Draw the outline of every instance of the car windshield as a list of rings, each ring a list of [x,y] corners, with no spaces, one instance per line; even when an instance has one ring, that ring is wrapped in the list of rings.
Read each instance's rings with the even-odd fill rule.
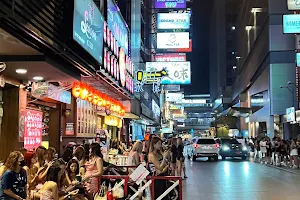
[[[235,139],[222,139],[222,143],[225,144],[241,144]]]
[[[212,139],[199,139],[197,143],[200,144],[215,144],[215,141]]]

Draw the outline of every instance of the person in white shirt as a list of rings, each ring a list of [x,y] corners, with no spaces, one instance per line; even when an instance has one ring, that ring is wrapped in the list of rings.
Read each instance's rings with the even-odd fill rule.
[[[261,163],[265,162],[266,164],[266,160],[264,159],[266,159],[267,149],[267,143],[266,138],[264,138],[260,141],[259,146],[260,144],[260,150],[262,155],[262,159]]]

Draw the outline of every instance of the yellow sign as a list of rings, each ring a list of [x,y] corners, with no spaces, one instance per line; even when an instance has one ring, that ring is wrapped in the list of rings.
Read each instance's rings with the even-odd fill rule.
[[[120,118],[113,116],[105,116],[104,122],[106,125],[113,126],[120,128],[122,127],[122,120]]]
[[[147,84],[150,84],[160,82],[163,77],[168,75],[166,71],[164,70],[160,71],[158,71],[148,72],[138,71],[137,74],[137,81],[144,82]]]

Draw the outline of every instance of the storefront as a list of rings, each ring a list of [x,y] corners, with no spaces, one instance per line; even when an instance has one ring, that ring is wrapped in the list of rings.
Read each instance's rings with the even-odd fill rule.
[[[66,119],[66,127],[70,127],[63,134],[62,147],[66,146],[70,142],[74,142],[78,144],[81,144],[86,142],[91,143],[96,141],[97,135],[106,130],[110,139],[120,139],[121,135],[121,129],[123,125],[123,118],[125,114],[125,109],[121,102],[118,101],[99,91],[85,83],[79,82],[74,82],[72,89],[73,100],[71,104],[66,108],[70,110],[70,115]]]
[[[70,86],[73,81],[75,81],[77,76],[70,75],[58,69],[59,63],[53,62],[42,61],[12,61],[4,57],[5,67],[2,69],[1,76],[0,98],[2,103],[0,115],[1,121],[0,144],[0,160],[4,160],[10,152],[24,147],[27,149],[34,149],[41,145],[46,147],[53,146],[58,152],[60,145],[60,133],[66,129],[63,125],[66,115],[66,106],[71,103],[71,97]],[[28,53],[30,48],[23,43],[19,42],[9,50],[13,52],[19,52],[23,50]],[[0,39],[0,44],[13,42]],[[31,49],[30,52],[38,54],[35,50]],[[15,37],[12,41],[18,41]]]

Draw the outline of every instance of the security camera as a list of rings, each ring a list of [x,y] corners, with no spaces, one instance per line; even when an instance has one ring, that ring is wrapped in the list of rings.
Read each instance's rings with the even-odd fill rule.
[[[0,71],[4,71],[6,68],[6,63],[2,62],[0,62]]]
[[[280,88],[283,88],[283,86],[280,86]]]

